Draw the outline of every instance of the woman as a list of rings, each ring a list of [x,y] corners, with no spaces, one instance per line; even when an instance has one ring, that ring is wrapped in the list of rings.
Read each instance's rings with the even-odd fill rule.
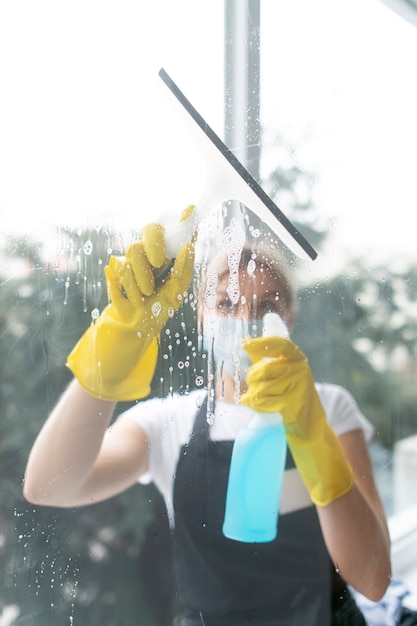
[[[157,288],[153,277],[166,261],[163,228],[152,224],[142,231],[140,241],[130,246],[124,259],[112,258],[106,271],[110,303],[86,332],[68,358],[68,365],[76,377],[66,390],[35,441],[28,463],[24,490],[25,498],[36,504],[75,507],[114,496],[149,472],[164,496],[174,533],[175,574],[186,626],[200,625],[257,624],[265,626],[365,624],[347,590],[347,582],[373,601],[382,597],[390,579],[389,540],[384,513],[375,485],[366,443],[371,428],[348,393],[332,385],[315,385],[306,358],[289,339],[253,337],[265,313],[275,310],[290,328],[295,316],[294,294],[281,262],[270,252],[244,250],[232,268],[229,257],[218,258],[208,270],[199,300],[199,318],[204,341],[216,368],[206,390],[138,403],[109,427],[116,401],[143,398],[148,395],[158,352],[156,340],[170,314],[186,299],[194,262],[193,243],[183,247],[168,278]],[[225,538],[222,529],[229,466],[233,442],[240,428],[248,422],[254,410],[282,413],[289,450],[281,502],[278,537],[273,542],[245,544]]]

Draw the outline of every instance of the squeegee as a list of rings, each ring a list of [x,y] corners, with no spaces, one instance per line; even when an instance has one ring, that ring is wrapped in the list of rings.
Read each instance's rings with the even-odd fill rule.
[[[167,257],[175,258],[180,248],[189,240],[201,221],[211,212],[223,203],[232,200],[242,203],[270,228],[291,251],[304,260],[315,260],[317,253],[304,237],[260,186],[237,158],[222,141],[192,105],[165,70],[161,67],[159,74],[171,97],[171,101],[190,130],[202,152],[205,159],[207,171],[205,190],[192,215],[179,225],[166,231]]]

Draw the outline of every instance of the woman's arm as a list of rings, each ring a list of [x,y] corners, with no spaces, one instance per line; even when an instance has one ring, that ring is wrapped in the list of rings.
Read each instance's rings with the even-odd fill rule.
[[[346,456],[352,468],[354,476],[354,485],[352,489],[326,506],[317,506],[318,513],[325,541],[333,562],[345,581],[371,600],[377,601],[383,596],[390,581],[391,572],[390,559],[390,539],[383,507],[376,487],[370,458],[363,431],[358,429],[340,436],[340,440]]]
[[[120,420],[114,426],[108,427],[114,412],[115,403],[95,398],[85,392],[75,378],[62,396],[37,437],[29,457],[24,480],[24,497],[33,504],[63,507],[70,507],[90,504],[114,496],[135,483],[138,476],[147,471],[148,457],[148,444],[144,431],[137,425],[129,420]]]
[[[183,301],[182,294],[189,288],[194,264],[194,242],[187,243],[179,251],[169,275],[159,285],[155,285],[155,271],[165,266],[166,258],[164,228],[158,223],[151,223],[141,230],[140,239],[129,246],[124,257],[111,257],[105,271],[110,302],[95,321],[91,323],[67,358],[67,365],[77,379],[70,384],[45,424],[34,445],[28,461],[24,485],[24,496],[33,503],[56,506],[78,506],[108,498],[131,486],[148,467],[148,444],[144,431],[136,424],[122,420],[109,428],[116,401],[142,399],[148,396],[157,361],[157,338],[172,311],[177,310]],[[195,209],[191,205],[185,211],[181,219],[187,219]],[[159,307],[158,316],[152,313],[156,303]]]
[[[286,432],[287,442],[298,470],[312,500],[316,504],[326,544],[332,559],[346,581],[371,600],[377,600],[382,597],[390,581],[390,546],[385,518],[375,485],[369,455],[362,431],[357,429],[338,438],[327,421],[327,417],[316,388],[307,359],[297,346],[287,339],[279,337],[245,339],[244,346],[254,362],[247,375],[248,391],[241,396],[241,402],[258,411],[277,412],[282,415]]]

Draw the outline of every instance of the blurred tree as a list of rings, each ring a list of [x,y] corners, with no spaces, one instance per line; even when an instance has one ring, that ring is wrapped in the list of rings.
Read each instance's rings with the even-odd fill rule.
[[[352,260],[344,269],[342,274],[313,286],[304,287],[299,294],[299,312],[293,339],[302,346],[309,359],[316,380],[338,383],[349,389],[376,429],[376,439],[385,446],[391,447],[398,439],[415,434],[417,421],[417,390],[415,386],[417,337],[416,315],[417,294],[414,268],[410,267],[401,271],[380,267],[367,272],[358,260]]]
[[[108,257],[116,248],[109,245],[109,233],[91,232],[65,234],[55,260],[44,263],[37,246],[25,239],[9,242],[8,256],[9,277],[0,283],[0,457],[1,479],[0,504],[0,569],[3,579],[0,589],[0,608],[12,605],[18,606],[19,616],[13,623],[29,623],[34,626],[79,623],[91,625],[126,626],[136,624],[138,615],[149,626],[165,626],[172,616],[174,598],[170,571],[169,531],[163,500],[153,485],[137,486],[110,501],[74,510],[34,507],[22,499],[22,482],[26,461],[32,444],[44,421],[72,376],[65,366],[65,357],[91,320],[92,311],[105,305],[107,301],[103,280],[103,269]],[[150,564],[148,552],[142,548],[150,542],[158,545]]]
[[[279,133],[272,133],[264,129],[264,154],[262,162],[263,169],[261,186],[270,197],[291,221],[314,248],[319,249],[323,244],[326,237],[326,228],[322,217],[313,199],[313,191],[316,175],[302,166],[296,158],[297,151],[295,146],[288,144]]]

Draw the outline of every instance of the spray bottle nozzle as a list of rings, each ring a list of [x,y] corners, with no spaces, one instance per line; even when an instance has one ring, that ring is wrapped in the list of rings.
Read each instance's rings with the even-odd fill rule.
[[[280,337],[289,338],[289,331],[284,321],[278,313],[272,312],[266,314],[263,319],[263,336],[265,337],[276,336]]]

